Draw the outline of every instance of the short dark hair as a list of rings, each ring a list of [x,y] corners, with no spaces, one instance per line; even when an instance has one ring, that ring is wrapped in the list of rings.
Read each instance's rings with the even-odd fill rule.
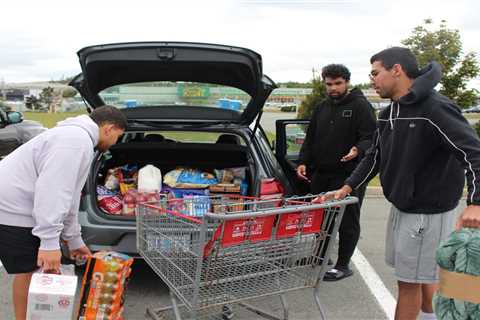
[[[127,119],[123,112],[113,106],[109,105],[104,105],[96,108],[90,113],[90,117],[99,127],[105,124],[114,124],[117,128],[125,130],[127,127]]]
[[[345,65],[341,64],[330,64],[322,68],[322,79],[324,80],[328,77],[334,79],[341,77],[347,81],[351,81],[350,80],[351,73]]]
[[[402,47],[392,47],[383,50],[376,54],[371,57],[370,62],[372,64],[377,61],[382,63],[384,67],[388,70],[392,68],[395,64],[399,64],[405,72],[409,78],[416,78],[419,72],[417,59],[410,49]]]

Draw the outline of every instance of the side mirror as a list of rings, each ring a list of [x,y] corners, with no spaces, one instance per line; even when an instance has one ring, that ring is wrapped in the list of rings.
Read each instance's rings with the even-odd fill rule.
[[[8,123],[10,124],[14,124],[19,123],[23,121],[23,115],[19,112],[14,112],[12,111],[7,113]]]

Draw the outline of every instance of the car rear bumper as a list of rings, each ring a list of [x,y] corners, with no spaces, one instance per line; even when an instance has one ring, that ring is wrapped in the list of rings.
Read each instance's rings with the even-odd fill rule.
[[[117,225],[101,223],[92,223],[88,218],[88,213],[84,211],[80,211],[78,215],[79,222],[81,226],[82,234],[83,239],[92,251],[108,250],[109,251],[116,251],[124,253],[136,255],[137,254],[136,243],[136,229],[135,225]]]

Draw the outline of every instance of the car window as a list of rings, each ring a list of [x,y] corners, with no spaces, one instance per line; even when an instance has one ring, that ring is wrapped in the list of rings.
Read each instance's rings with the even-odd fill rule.
[[[286,124],[285,130],[286,132],[287,155],[298,155],[304,142],[308,125],[304,124]]]
[[[146,133],[142,140],[147,141],[168,142],[191,143],[223,143],[232,144],[245,145],[245,142],[238,136],[234,134],[228,133],[211,132],[191,131],[151,131]]]
[[[141,106],[151,107],[152,106],[173,105],[184,106],[182,105],[198,106],[228,109],[234,110],[242,112],[248,104],[251,98],[248,94],[237,88],[221,85],[191,82],[176,82],[163,81],[159,82],[147,82],[117,85],[106,89],[99,93],[102,100],[106,103],[121,108],[131,108]]]

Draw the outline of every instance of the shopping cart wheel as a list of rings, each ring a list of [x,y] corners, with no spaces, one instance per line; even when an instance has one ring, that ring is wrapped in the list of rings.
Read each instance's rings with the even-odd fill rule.
[[[234,318],[234,313],[230,305],[224,305],[222,308],[222,320],[230,320]]]

